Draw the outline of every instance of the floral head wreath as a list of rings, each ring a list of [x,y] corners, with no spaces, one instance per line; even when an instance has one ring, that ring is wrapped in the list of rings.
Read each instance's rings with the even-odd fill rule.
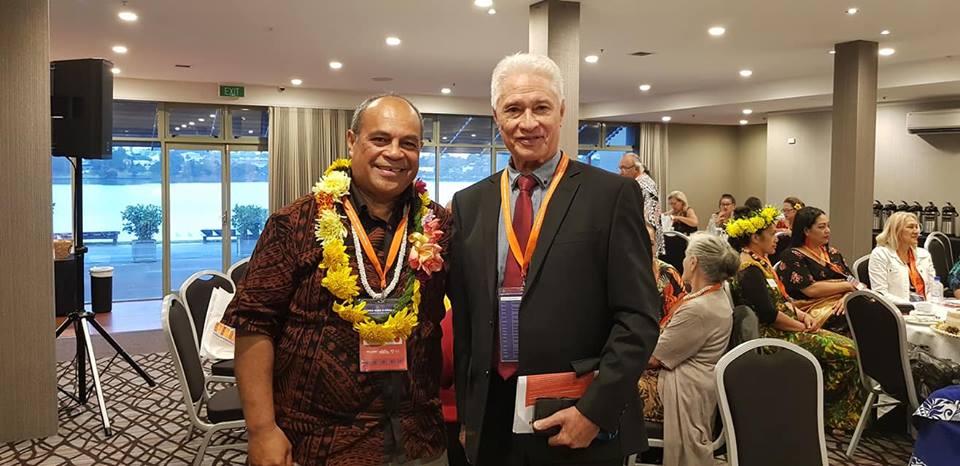
[[[757,233],[771,226],[782,217],[781,211],[771,206],[767,206],[758,211],[754,211],[750,217],[727,221],[726,231],[729,237],[736,238]]]

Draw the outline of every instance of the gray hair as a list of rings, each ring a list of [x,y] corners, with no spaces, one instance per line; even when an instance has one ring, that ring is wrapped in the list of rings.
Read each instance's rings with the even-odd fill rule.
[[[377,101],[384,98],[395,98],[401,100],[410,106],[416,114],[421,127],[420,136],[422,140],[423,128],[423,118],[418,108],[408,99],[394,92],[388,92],[375,95],[367,98],[356,107],[353,113],[350,129],[355,134],[359,134],[361,128],[363,115],[367,109]]]
[[[730,245],[727,241],[717,235],[713,235],[705,232],[698,232],[691,235],[685,254],[698,258],[698,266],[711,283],[719,283],[732,277],[738,272],[740,264],[740,256]]]
[[[642,162],[640,156],[637,154],[632,152],[624,153],[624,157],[628,157],[632,159],[634,163],[635,167],[639,168],[642,173],[648,173],[646,165]]]
[[[529,73],[539,75],[550,80],[551,88],[556,94],[561,103],[565,100],[564,93],[564,80],[557,64],[547,56],[525,53],[517,53],[505,57],[497,64],[492,73],[491,82],[491,106],[496,109],[501,93],[501,87],[507,77],[519,73]]]

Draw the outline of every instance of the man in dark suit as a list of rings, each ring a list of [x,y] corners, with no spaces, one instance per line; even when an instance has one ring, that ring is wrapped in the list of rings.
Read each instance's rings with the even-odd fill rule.
[[[470,462],[482,465],[586,464],[621,465],[624,457],[647,448],[636,384],[652,352],[658,336],[657,315],[658,299],[651,269],[650,243],[642,215],[643,198],[637,183],[572,160],[559,151],[559,130],[565,109],[559,67],[547,57],[519,53],[501,60],[492,74],[492,102],[494,118],[511,156],[509,168],[457,193],[452,201],[456,234],[452,244],[451,283],[448,291],[454,310],[456,386],[463,444]],[[517,376],[568,372],[587,373],[597,369],[597,376],[576,404],[533,423],[536,431],[560,428],[554,436],[512,433]]]

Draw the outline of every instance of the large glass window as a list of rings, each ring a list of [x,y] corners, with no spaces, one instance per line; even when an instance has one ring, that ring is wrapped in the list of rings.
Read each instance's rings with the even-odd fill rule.
[[[269,114],[267,109],[261,108],[250,108],[245,107],[231,109],[230,113],[232,122],[231,127],[233,139],[248,138],[267,138],[267,134],[269,121]],[[210,115],[216,115],[211,113]]]
[[[638,127],[634,124],[581,121],[579,129],[579,140],[578,161],[615,173],[619,173],[619,160],[625,152],[637,152],[638,138]]]
[[[439,193],[437,202],[445,206],[452,198],[455,193],[490,175],[491,171],[491,153],[489,149],[460,148],[456,147],[441,147],[439,161],[440,172],[439,179]]]
[[[437,200],[437,192],[436,147],[432,146],[424,146],[420,152],[418,177],[425,183],[431,199]]]
[[[220,138],[222,130],[222,107],[218,106],[169,106],[168,111],[168,133],[171,138],[186,137]]]
[[[128,101],[113,101],[113,137],[136,138],[158,138],[158,121],[157,116],[158,104],[154,102]]]
[[[268,151],[257,148],[236,149],[232,147],[229,153],[230,167],[230,198],[232,206],[231,215],[231,226],[236,233],[237,247],[231,249],[231,264],[242,258],[250,256],[269,215],[268,196]]]
[[[63,239],[68,238],[72,233],[72,167],[71,160],[65,157],[51,157],[52,191],[52,208],[53,220],[52,224],[54,236]]]
[[[168,149],[170,165],[169,179],[170,202],[169,209],[171,265],[171,285],[175,290],[187,278],[194,273],[205,269],[222,270],[222,241],[229,240],[222,227],[223,219],[221,173],[222,149],[210,147],[178,147]],[[234,240],[238,232],[231,232]]]
[[[439,118],[440,126],[441,144],[469,144],[490,145],[492,136],[492,119],[488,117],[440,115]]]

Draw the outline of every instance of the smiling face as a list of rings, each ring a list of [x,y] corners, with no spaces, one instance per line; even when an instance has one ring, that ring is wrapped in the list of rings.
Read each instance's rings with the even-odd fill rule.
[[[352,178],[354,183],[359,190],[374,201],[389,202],[404,192],[411,184],[418,171],[421,142],[421,123],[414,109],[402,99],[385,97],[377,100],[367,107],[362,116],[359,133],[348,131],[347,138],[351,160]]]
[[[516,73],[505,78],[500,87],[501,93],[493,113],[504,144],[508,148],[515,168],[522,171],[528,171],[540,166],[555,155],[558,150],[561,124],[565,109],[557,94],[552,90],[550,81],[547,77],[530,73]]]

